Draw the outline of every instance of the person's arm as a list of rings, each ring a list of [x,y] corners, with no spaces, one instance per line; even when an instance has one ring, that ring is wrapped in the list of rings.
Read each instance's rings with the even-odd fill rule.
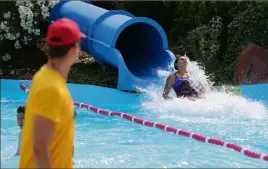
[[[171,99],[173,98],[169,96],[170,91],[172,88],[173,83],[174,79],[174,75],[173,74],[171,75],[167,78],[164,90],[162,95],[164,99]]]
[[[53,89],[42,89],[44,90],[38,92],[37,95],[36,102],[34,110],[35,113],[33,117],[33,150],[34,156],[35,168],[53,168],[52,163],[50,151],[49,149],[51,141],[53,140],[54,130],[55,130],[55,126],[60,120],[61,95],[57,89],[51,88]]]

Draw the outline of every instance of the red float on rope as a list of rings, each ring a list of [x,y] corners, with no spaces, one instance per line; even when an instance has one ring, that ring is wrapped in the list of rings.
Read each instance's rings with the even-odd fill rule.
[[[242,147],[242,146],[227,142],[214,138],[207,137],[199,134],[193,133],[189,131],[178,129],[156,122],[149,121],[127,114],[120,112],[114,112],[106,110],[100,109],[96,107],[82,103],[74,102],[74,105],[80,108],[84,108],[93,111],[93,112],[107,116],[118,116],[135,123],[149,127],[154,127],[167,132],[171,132],[182,136],[189,137],[193,139],[201,142],[213,144],[225,147],[236,151],[241,153],[246,156],[251,158],[260,159],[266,161],[268,161],[268,155],[255,152],[251,150]],[[20,87],[27,95],[29,91],[29,90],[25,85],[21,84]]]

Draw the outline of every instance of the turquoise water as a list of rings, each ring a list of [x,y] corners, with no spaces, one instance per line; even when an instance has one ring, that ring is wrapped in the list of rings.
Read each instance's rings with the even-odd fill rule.
[[[145,127],[120,118],[108,117],[95,114],[87,110],[76,108],[78,114],[76,120],[75,151],[74,159],[76,168],[87,167],[97,167],[134,168],[138,167],[149,168],[171,168],[216,167],[249,168],[251,167],[268,168],[268,163],[261,160],[249,158],[237,152],[221,147],[204,143],[198,142],[194,140],[165,132],[157,129]],[[164,102],[160,97],[162,89],[153,86],[147,89],[146,94],[141,96],[137,94],[129,94],[111,89],[98,87],[69,84],[68,86],[71,92],[74,101],[86,103],[105,109],[109,109],[115,111],[120,111],[131,114],[144,119],[163,123],[173,127],[187,130],[226,141],[235,143],[262,153],[268,154],[268,117],[267,108],[263,103],[247,100],[241,97],[222,92],[213,92],[207,95],[206,99],[193,102],[186,100],[178,99],[168,102]],[[20,90],[19,85],[22,82],[29,87],[30,81],[11,81],[1,80],[1,168],[13,168],[18,166],[18,157],[5,160],[4,159],[10,157],[16,152],[19,129],[16,122],[16,108],[20,105],[25,103],[26,95]]]

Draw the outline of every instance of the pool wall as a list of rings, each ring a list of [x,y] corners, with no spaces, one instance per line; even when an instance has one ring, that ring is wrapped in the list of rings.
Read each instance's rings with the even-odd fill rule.
[[[103,107],[105,108],[110,107],[114,107],[111,105],[126,104],[131,105],[132,102],[136,103],[140,101],[141,97],[137,97],[140,95],[133,93],[129,93],[125,92],[115,89],[104,87],[90,85],[72,84],[67,84],[74,101],[90,104]],[[19,88],[20,84],[22,84],[26,85],[26,87],[30,88],[31,82],[32,81],[24,80],[13,80],[1,79],[1,95],[4,96],[9,96],[9,99],[24,100],[26,101],[27,95],[22,93],[24,92]]]
[[[132,103],[136,103],[140,101],[146,97],[139,97],[139,94],[131,93],[124,92],[119,90],[110,88],[91,85],[73,84],[67,84],[72,96],[74,101],[90,104],[98,106],[102,106],[104,108],[108,107],[112,107],[112,105],[125,104],[131,105]],[[256,85],[242,85],[237,88],[241,91],[242,96],[248,99],[259,101],[267,103],[268,101],[268,84],[260,84]],[[30,89],[31,81],[27,80],[13,80],[1,79],[1,95],[8,96],[13,99],[26,99],[27,95],[16,94],[17,92],[21,93],[23,91],[18,87],[22,83]]]
[[[242,85],[240,86],[241,90],[242,96],[248,99],[260,101],[267,103],[268,103],[268,84],[258,84],[254,85]]]

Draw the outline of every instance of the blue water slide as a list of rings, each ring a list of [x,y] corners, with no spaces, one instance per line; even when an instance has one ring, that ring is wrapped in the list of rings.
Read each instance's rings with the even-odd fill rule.
[[[61,1],[52,8],[49,19],[50,23],[60,18],[68,18],[77,22],[82,32],[86,34],[89,37],[82,41],[82,50],[93,56],[98,63],[105,63],[117,68],[118,70],[118,81],[117,86],[118,90],[135,91],[137,86],[144,87],[154,80],[158,80],[157,71],[160,69],[167,70],[171,61],[175,58],[172,52],[168,50],[168,42],[167,37],[162,27],[158,23],[151,19],[144,17],[136,17],[127,11],[121,10],[108,10],[95,6],[89,1],[77,1],[66,0]]]

